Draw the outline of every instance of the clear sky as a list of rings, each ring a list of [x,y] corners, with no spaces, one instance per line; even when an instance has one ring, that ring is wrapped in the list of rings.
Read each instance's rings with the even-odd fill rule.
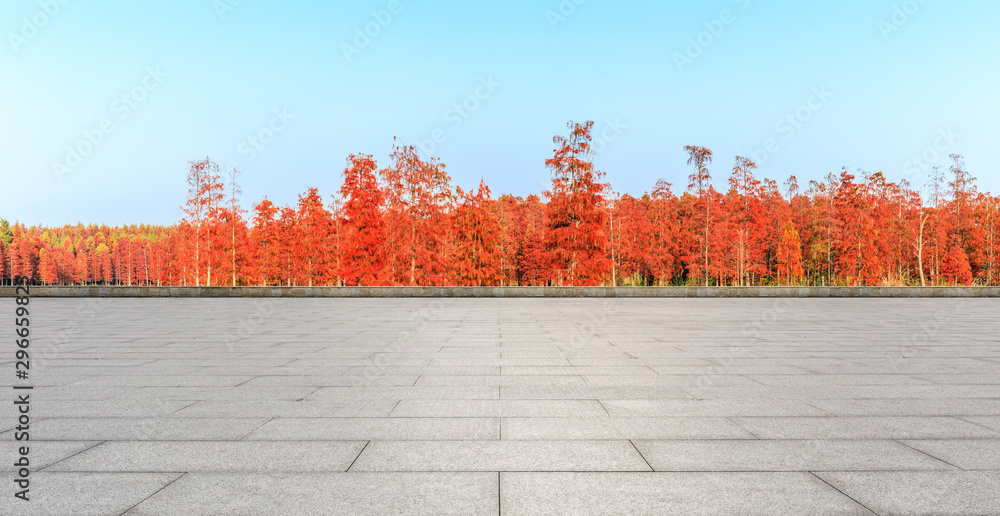
[[[642,194],[662,177],[683,192],[688,172],[683,145],[701,145],[716,152],[712,171],[717,188],[724,188],[736,154],[761,161],[759,175],[781,181],[795,173],[802,185],[843,168],[883,171],[890,179],[924,184],[929,164],[911,162],[921,154],[944,166],[950,153],[962,153],[982,189],[1000,192],[1000,168],[993,159],[998,141],[1000,74],[1000,4],[994,0],[844,0],[830,3],[745,0],[612,2],[607,0],[345,1],[179,0],[168,2],[124,2],[104,0],[9,0],[0,5],[0,217],[32,224],[177,222],[185,196],[186,162],[208,156],[223,166],[239,164],[245,208],[265,195],[278,204],[293,203],[309,187],[318,187],[327,201],[336,193],[348,154],[369,152],[385,165],[395,136],[444,160],[455,184],[471,188],[483,177],[496,194],[538,194],[550,184],[544,162],[568,121],[595,120],[597,136],[606,137],[596,162],[617,192]]]

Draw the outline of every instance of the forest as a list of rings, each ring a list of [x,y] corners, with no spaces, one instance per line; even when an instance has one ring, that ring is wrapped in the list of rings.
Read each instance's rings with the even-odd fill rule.
[[[858,286],[997,285],[999,197],[979,191],[961,156],[952,155],[950,168],[935,167],[928,183],[916,189],[905,181],[891,183],[880,173],[839,171],[801,187],[794,175],[783,182],[755,177],[755,162],[736,156],[724,190],[714,188],[710,170],[714,155],[708,148],[688,146],[689,183],[679,194],[663,179],[640,197],[616,194],[593,163],[592,123],[569,123],[566,136],[555,136],[553,156],[544,163],[551,172],[551,188],[540,195],[494,197],[485,182],[470,191],[454,186],[439,159],[421,157],[415,148],[395,142],[388,166],[381,168],[370,155],[350,155],[340,190],[327,202],[315,188],[306,189],[295,206],[277,206],[265,197],[247,211],[240,206],[239,170],[223,171],[210,158],[189,162],[187,198],[177,225],[30,227],[0,219],[0,277],[7,285],[20,278],[47,285],[256,286],[528,286],[807,285]]]

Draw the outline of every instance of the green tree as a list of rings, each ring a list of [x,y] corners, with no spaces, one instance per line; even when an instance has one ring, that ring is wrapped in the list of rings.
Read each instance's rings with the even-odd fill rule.
[[[10,226],[9,222],[5,219],[0,219],[0,239],[2,239],[5,245],[5,246],[9,247],[13,240],[13,231]]]

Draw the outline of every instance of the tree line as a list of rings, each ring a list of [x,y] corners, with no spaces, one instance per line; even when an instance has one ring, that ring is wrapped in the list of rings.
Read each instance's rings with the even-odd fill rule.
[[[71,284],[179,286],[510,285],[998,285],[998,221],[1000,198],[979,191],[961,156],[953,155],[951,168],[936,167],[921,193],[905,181],[889,182],[881,172],[832,173],[801,190],[794,175],[782,183],[755,177],[755,162],[736,156],[725,191],[713,187],[710,149],[686,146],[691,173],[687,187],[679,196],[663,179],[642,196],[616,195],[593,164],[592,122],[569,124],[567,136],[556,136],[554,154],[545,162],[552,175],[550,189],[541,195],[494,197],[485,182],[470,191],[452,185],[444,164],[435,158],[423,159],[413,146],[394,144],[390,165],[380,168],[371,155],[350,155],[340,190],[327,204],[316,188],[309,188],[294,206],[279,207],[265,197],[248,212],[241,207],[237,170],[229,171],[225,182],[217,164],[207,158],[189,163],[183,219],[174,225],[28,227],[0,219],[0,280],[8,284],[20,276],[39,284]]]

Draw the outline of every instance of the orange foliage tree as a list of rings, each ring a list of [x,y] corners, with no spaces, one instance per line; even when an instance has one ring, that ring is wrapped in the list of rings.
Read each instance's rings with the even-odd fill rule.
[[[477,192],[457,190],[459,201],[454,212],[453,224],[455,237],[452,259],[455,276],[455,282],[459,285],[473,286],[498,285],[502,280],[502,272],[500,268],[499,243],[500,227],[494,211],[489,189],[482,180]]]
[[[593,164],[592,123],[569,124],[569,136],[556,136],[553,157],[544,162],[551,171],[552,188],[541,197],[504,195],[494,200],[484,180],[475,190],[453,189],[443,164],[433,158],[422,159],[412,146],[393,145],[392,165],[380,171],[371,155],[350,156],[339,194],[327,208],[318,190],[306,189],[295,206],[277,206],[265,197],[253,206],[251,219],[244,219],[234,170],[225,186],[212,160],[190,161],[187,174],[188,192],[181,221],[175,225],[29,227],[0,219],[0,283],[10,284],[22,277],[36,284],[161,285],[687,285],[997,285],[1000,281],[1000,197],[979,191],[961,156],[953,155],[950,169],[934,168],[927,186],[917,190],[904,181],[891,182],[880,172],[832,173],[800,192],[794,175],[783,184],[754,177],[755,163],[737,156],[725,195],[714,189],[708,168],[713,156],[709,148],[686,146],[691,174],[687,191],[679,198],[662,179],[643,195],[613,194]]]
[[[386,231],[383,215],[385,195],[376,175],[377,164],[370,155],[351,155],[348,159],[348,166],[344,172],[344,182],[340,191],[344,200],[342,212],[344,217],[345,241],[341,269],[338,273],[347,285],[371,286],[384,284],[388,279],[386,268],[386,252],[384,246]]]
[[[599,285],[610,271],[611,264],[605,253],[608,215],[604,205],[607,185],[599,182],[604,173],[595,169],[592,162],[591,134],[593,122],[578,124],[569,122],[570,137],[556,136],[553,140],[557,147],[554,151],[554,156],[546,161],[546,166],[552,170],[552,189],[546,193],[548,200],[546,208],[548,253],[557,282],[563,285]]]
[[[445,221],[453,199],[449,176],[444,172],[444,165],[433,159],[426,163],[418,155],[415,147],[396,145],[392,153],[393,165],[381,171],[386,193],[386,233],[388,241],[388,259],[391,281],[400,285],[432,285],[445,283],[447,276],[446,260],[448,237]]]

